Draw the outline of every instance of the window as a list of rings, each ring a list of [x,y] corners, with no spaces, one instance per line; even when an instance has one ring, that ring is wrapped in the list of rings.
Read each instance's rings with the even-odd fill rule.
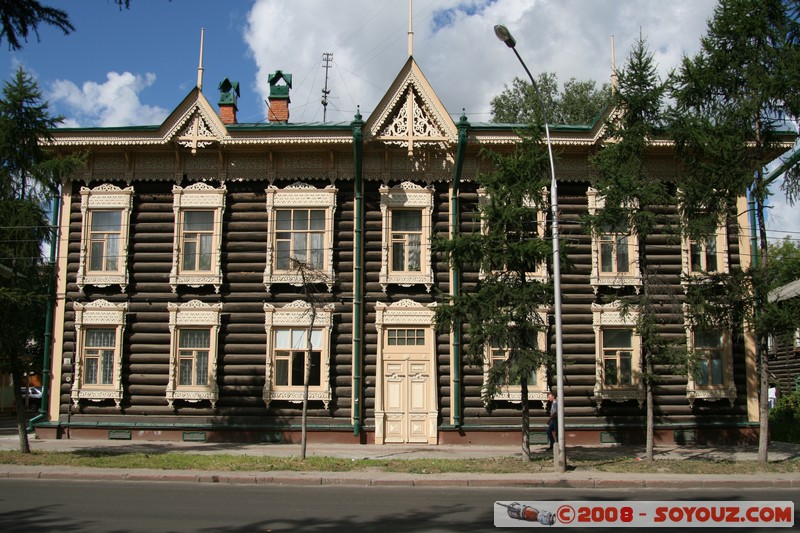
[[[690,360],[687,387],[687,397],[691,405],[698,399],[713,401],[728,399],[732,407],[736,397],[736,388],[733,382],[732,350],[729,331],[716,329],[710,330],[694,330],[687,321],[687,342],[690,354]]]
[[[75,374],[72,387],[71,397],[76,406],[82,400],[93,401],[113,400],[119,409],[122,400],[123,390],[121,377],[122,371],[122,340],[125,324],[125,313],[127,309],[127,303],[115,304],[102,299],[84,304],[74,303],[76,338],[76,355]]]
[[[422,242],[422,210],[405,210],[397,209],[390,212],[391,224],[390,272],[394,273],[421,272]]]
[[[547,189],[542,189],[542,199],[539,205],[529,199],[525,202],[530,209],[529,222],[526,226],[531,238],[536,238],[541,239],[545,238],[546,220]],[[533,281],[547,281],[548,277],[547,266],[546,260],[536,265],[533,270],[526,273],[526,279]],[[485,188],[481,188],[477,190],[479,197],[479,202],[482,206],[488,204],[491,200]],[[507,266],[502,264],[496,264],[493,269],[496,272],[502,272],[507,270]],[[488,231],[487,220],[481,219],[481,229],[484,234]],[[479,276],[484,279],[487,273],[482,271]]]
[[[267,292],[274,283],[287,283],[298,286],[309,278],[297,269],[300,263],[315,273],[315,278],[326,285],[330,291],[336,278],[333,268],[333,219],[335,211],[337,189],[331,186],[321,189],[302,183],[296,183],[283,189],[272,187],[266,189],[266,205],[269,222],[269,234],[264,282]]]
[[[433,191],[407,181],[391,188],[384,186],[380,188],[383,229],[382,250],[382,266],[379,278],[383,291],[387,290],[388,285],[395,284],[407,287],[416,284],[424,284],[429,292],[433,285],[433,273],[431,263],[431,222],[433,207]]]
[[[634,380],[632,363],[633,359],[633,329],[613,329],[609,328],[601,330],[603,357],[603,387],[629,387],[634,385]]]
[[[639,251],[638,240],[627,223],[622,222],[612,227],[606,227],[592,235],[592,268],[590,282],[596,293],[600,286],[610,286],[616,288],[627,286],[634,286],[638,292],[641,282],[638,255]],[[587,192],[589,213],[594,214],[605,207],[605,199],[594,189],[590,187]]]
[[[169,405],[173,408],[175,400],[182,400],[190,402],[209,401],[214,408],[218,399],[217,372],[217,343],[222,303],[206,304],[196,299],[183,304],[169,303],[167,307],[170,315],[169,324],[171,343],[170,370],[166,394]]]
[[[210,273],[212,265],[214,234],[214,211],[189,211],[181,212],[181,248],[182,252],[181,271],[185,273]]]
[[[729,271],[727,236],[727,229],[725,224],[720,224],[715,234],[695,239],[691,239],[684,235],[682,238],[683,272],[684,277],[693,276],[700,276],[706,273],[724,273]]]
[[[128,281],[127,265],[128,243],[128,230],[132,205],[133,187],[122,189],[113,185],[105,184],[92,189],[81,187],[81,201],[82,223],[80,256],[77,283],[81,292],[87,284],[102,287],[119,284],[121,291],[125,291]]]
[[[195,287],[212,284],[218,293],[222,282],[221,263],[222,217],[225,205],[225,186],[216,189],[204,183],[197,183],[185,188],[173,186],[174,235],[173,248],[173,265],[170,275],[170,282],[173,292],[177,292],[177,286],[184,285]]]
[[[321,379],[320,368],[322,340],[322,330],[312,328],[310,342],[310,352],[309,347],[308,329],[290,328],[274,330],[274,341],[275,383],[276,387],[304,387],[305,367],[307,355],[309,364],[309,387],[319,387]]]
[[[321,308],[312,309],[310,304],[301,300],[297,300],[281,308],[276,308],[270,304],[264,304],[265,326],[267,337],[266,372],[263,399],[268,407],[272,400],[285,400],[297,403],[303,401],[303,394],[306,356],[310,359],[309,372],[309,400],[321,400],[326,409],[332,397],[332,389],[329,382],[330,368],[330,341],[333,305],[329,304]]]
[[[83,385],[113,385],[114,367],[116,359],[116,330],[104,328],[87,328],[84,333],[84,360]]]
[[[594,394],[595,401],[599,408],[603,400],[622,402],[632,399],[644,404],[644,392],[640,379],[641,365],[641,356],[640,339],[635,329],[638,312],[634,309],[624,311],[619,301],[603,305],[592,303],[593,320],[596,342],[596,374]]]
[[[630,272],[630,241],[631,237],[628,234],[627,227],[623,227],[616,230],[610,227],[605,229],[597,238],[600,251],[600,270],[601,274],[614,273],[624,274]]]
[[[528,375],[528,400],[540,400],[546,408],[548,389],[546,366],[543,366]],[[487,350],[486,362],[484,368],[484,381],[488,378],[489,369],[506,366],[511,354],[509,349],[493,342]],[[512,380],[509,375],[506,380],[506,385],[497,390],[492,400],[502,400],[517,403],[521,403],[521,387],[519,378]],[[540,332],[540,341],[544,342],[545,332]]]
[[[424,346],[425,342],[425,330],[421,329],[389,329],[387,332],[387,344],[390,346]]]
[[[210,329],[205,329],[179,329],[178,356],[179,386],[207,386],[209,376],[208,365],[210,350]]]

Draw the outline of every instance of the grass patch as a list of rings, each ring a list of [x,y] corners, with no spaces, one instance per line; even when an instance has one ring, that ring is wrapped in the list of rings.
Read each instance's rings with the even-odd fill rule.
[[[251,471],[256,472],[287,471],[337,472],[374,470],[387,472],[417,474],[474,473],[482,474],[545,473],[554,471],[552,458],[535,458],[526,464],[516,457],[502,457],[486,459],[463,459],[357,460],[341,458],[311,456],[302,461],[299,457],[283,457],[216,454],[160,453],[127,452],[116,450],[89,450],[68,452],[33,452],[27,455],[17,451],[0,451],[0,464],[32,466],[61,466],[103,468],[217,471]],[[682,474],[688,475],[713,474],[800,473],[800,459],[772,462],[762,465],[755,461],[722,461],[706,459],[659,459],[649,462],[628,458],[582,458],[578,456],[568,458],[573,471],[596,472]]]

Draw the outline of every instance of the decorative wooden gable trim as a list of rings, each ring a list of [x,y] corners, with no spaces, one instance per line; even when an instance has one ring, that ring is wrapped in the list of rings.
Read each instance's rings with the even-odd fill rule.
[[[388,144],[407,148],[409,156],[413,155],[415,145],[441,147],[453,144],[457,141],[457,130],[455,124],[425,78],[414,59],[410,58],[368,121],[366,130],[369,137]]]
[[[198,148],[205,148],[222,142],[228,135],[225,127],[210,104],[199,90],[192,93],[184,101],[162,125],[162,129],[167,129],[164,137],[165,141],[171,140],[180,146],[190,149],[192,154],[196,154]],[[193,93],[195,95],[194,99],[190,98]]]

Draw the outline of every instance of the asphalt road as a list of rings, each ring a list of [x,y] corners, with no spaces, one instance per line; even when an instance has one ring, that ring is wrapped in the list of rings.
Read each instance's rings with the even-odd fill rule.
[[[800,524],[800,493],[796,490],[751,490],[745,493],[735,489],[694,491],[655,489],[616,490],[554,489],[543,494],[541,489],[489,488],[459,488],[239,485],[120,481],[114,482],[2,479],[0,483],[0,532],[73,531],[138,532],[199,532],[308,531],[325,532],[378,531],[382,533],[406,531],[444,532],[499,531],[494,525],[494,501],[589,500],[597,501],[668,500],[696,501],[723,500],[795,501],[795,524]],[[571,527],[571,531],[599,531]],[[760,531],[738,527],[735,531]],[[762,527],[762,531],[782,531]]]

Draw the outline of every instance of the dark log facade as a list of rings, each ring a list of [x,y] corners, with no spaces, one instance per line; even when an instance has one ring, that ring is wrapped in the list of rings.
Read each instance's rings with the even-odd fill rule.
[[[211,124],[222,133],[194,153],[177,135],[188,116],[214,123],[207,100],[194,90],[161,127],[129,131],[101,130],[55,131],[55,148],[61,152],[89,149],[87,164],[63,188],[61,251],[49,420],[36,426],[45,435],[109,438],[297,441],[300,431],[301,403],[264,397],[269,341],[265,325],[265,303],[278,309],[308,297],[304,287],[286,283],[264,284],[270,225],[266,188],[284,189],[298,183],[315,189],[336,188],[331,247],[335,282],[313,284],[315,306],[330,306],[331,311],[329,366],[330,401],[310,400],[308,422],[311,439],[358,443],[391,441],[389,374],[382,369],[394,357],[385,340],[385,330],[403,322],[401,309],[422,315],[452,290],[450,265],[440,257],[429,258],[433,283],[386,283],[381,273],[385,266],[385,217],[381,187],[398,187],[407,182],[431,194],[430,236],[448,237],[454,217],[462,234],[481,230],[475,216],[478,194],[474,180],[478,172],[490,170],[479,154],[482,146],[504,151],[513,147],[514,129],[488,125],[460,123],[468,134],[463,152],[456,154],[458,140],[426,144],[421,136],[414,147],[381,140],[380,116],[397,114],[408,86],[431,101],[424,110],[441,131],[455,130],[456,124],[438,116],[436,96],[402,81],[419,75],[411,59],[380,106],[364,124],[365,138],[360,146],[357,123],[325,126]],[[603,304],[619,289],[591,286],[592,238],[580,220],[589,208],[587,196],[591,174],[587,159],[597,140],[600,123],[584,128],[554,128],[561,237],[569,266],[562,271],[563,331],[566,427],[571,442],[644,442],[644,408],[637,400],[597,402],[595,395],[597,358],[592,306]],[[520,404],[499,399],[488,409],[481,397],[484,368],[463,361],[457,348],[470,342],[433,331],[428,323],[431,396],[427,400],[427,443],[515,442],[520,436]],[[660,365],[655,393],[656,437],[661,442],[735,442],[752,439],[758,425],[753,410],[755,370],[743,331],[731,332],[734,398],[687,401],[687,369]],[[220,250],[222,280],[218,290],[212,285],[170,285],[175,225],[173,186],[187,187],[200,182],[226,191]],[[82,232],[81,190],[102,184],[133,188],[128,230],[127,286],[78,285]],[[167,400],[171,352],[169,307],[196,301],[209,305],[222,304],[217,331],[216,400]],[[101,300],[126,306],[121,351],[122,400],[75,399],[76,307]],[[659,318],[665,335],[677,345],[685,345],[687,336],[682,310],[682,250],[680,238],[666,233],[651,236],[645,246],[652,274],[661,280]],[[749,235],[734,214],[727,222],[728,264],[738,265]],[[680,171],[669,148],[653,152],[652,172],[668,180]],[[471,291],[479,281],[479,273],[465,266],[460,275],[461,291]],[[532,427],[545,426],[547,415],[542,402],[533,402]],[[453,180],[459,180],[459,213],[451,214]],[[678,215],[668,209],[662,216],[665,227]],[[556,349],[553,328],[548,328],[550,349]],[[550,367],[547,378],[554,388],[556,371]]]

